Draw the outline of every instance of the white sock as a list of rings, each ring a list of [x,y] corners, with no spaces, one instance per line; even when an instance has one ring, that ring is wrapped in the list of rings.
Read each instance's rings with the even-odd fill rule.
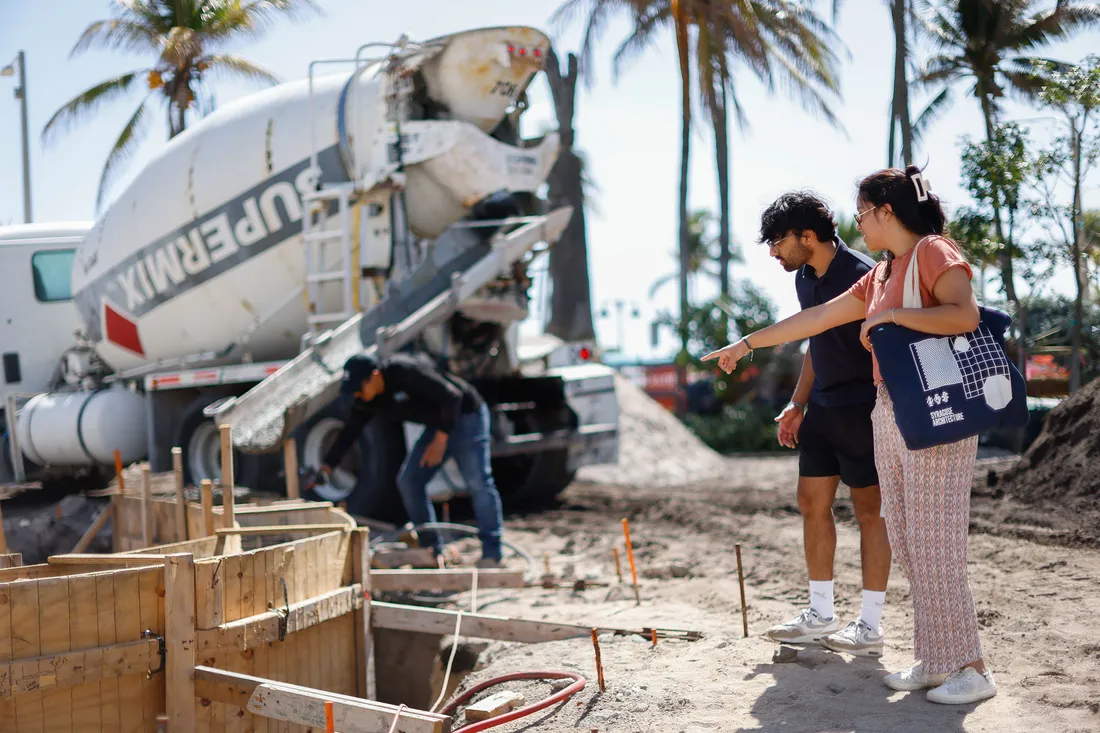
[[[864,589],[862,595],[862,608],[860,617],[868,626],[877,631],[879,630],[885,599],[885,591],[872,591]]]
[[[825,619],[831,619],[834,614],[834,596],[833,589],[834,583],[832,580],[826,581],[814,581],[809,581],[810,591],[810,608],[817,612],[819,616]]]

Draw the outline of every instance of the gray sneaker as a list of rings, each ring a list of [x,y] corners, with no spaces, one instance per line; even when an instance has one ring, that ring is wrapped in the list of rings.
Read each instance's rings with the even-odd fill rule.
[[[823,645],[833,651],[862,656],[880,657],[883,651],[884,635],[881,631],[874,630],[861,619],[849,623],[843,630],[826,636],[822,641]]]
[[[807,608],[794,618],[784,623],[773,626],[764,633],[765,637],[777,642],[790,643],[810,643],[817,642],[826,636],[840,630],[841,626],[840,621],[835,616],[829,619],[823,619],[813,608]]]
[[[943,704],[969,704],[993,697],[997,694],[997,689],[991,672],[980,673],[969,667],[950,673],[941,685],[926,692],[926,698],[931,702]]]
[[[931,688],[936,688],[942,685],[948,676],[947,674],[929,674],[924,670],[922,661],[905,670],[887,675],[884,679],[884,683],[893,690],[902,691],[914,691]]]

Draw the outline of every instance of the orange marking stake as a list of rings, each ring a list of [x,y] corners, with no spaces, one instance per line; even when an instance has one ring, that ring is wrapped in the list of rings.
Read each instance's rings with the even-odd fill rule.
[[[118,481],[120,493],[125,493],[125,486],[122,473],[123,467],[120,450],[116,449],[114,451],[114,456],[116,475]]]
[[[651,632],[651,636],[652,646],[655,648],[658,644],[658,638],[657,631],[655,628],[650,630]]]
[[[598,685],[601,692],[606,692],[606,687],[601,658],[598,636],[598,629],[594,628],[591,631],[591,638],[594,646],[596,669],[597,669]]]
[[[620,553],[617,547],[613,547],[612,549],[616,571],[620,585],[623,581],[623,577],[622,575]]]
[[[325,704],[326,733],[335,733],[334,720],[334,711],[332,702],[327,701]]]
[[[636,599],[636,605],[640,605],[640,595],[638,585],[635,563],[630,535],[628,519],[622,518],[622,523],[624,531],[626,549],[633,582]]]

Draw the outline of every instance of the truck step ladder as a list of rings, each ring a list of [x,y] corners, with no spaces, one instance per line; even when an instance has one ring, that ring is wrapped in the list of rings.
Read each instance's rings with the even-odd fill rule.
[[[550,245],[559,239],[574,212],[567,205],[544,215],[511,220],[520,227],[494,235],[491,239],[471,233],[479,222],[456,225],[435,243],[435,252],[408,276],[391,284],[386,296],[366,313],[357,313],[315,341],[305,351],[243,395],[212,405],[207,411],[220,424],[230,424],[234,446],[245,453],[270,453],[278,450],[290,433],[336,397],[345,361],[354,354],[364,352],[386,355],[398,351],[429,327],[452,316],[460,305],[528,254],[540,241]]]
[[[339,184],[327,184],[319,191],[307,193],[303,198],[306,213],[303,219],[303,236],[305,255],[305,284],[309,332],[315,336],[346,321],[357,313],[355,293],[358,285],[356,275],[358,268],[353,248],[351,214],[354,186],[349,183]],[[331,291],[334,285],[340,287],[339,310],[325,310],[325,301],[331,301]],[[340,258],[326,265],[325,254],[331,255],[333,247],[324,245],[338,242]],[[328,228],[328,222],[335,217],[336,228]]]

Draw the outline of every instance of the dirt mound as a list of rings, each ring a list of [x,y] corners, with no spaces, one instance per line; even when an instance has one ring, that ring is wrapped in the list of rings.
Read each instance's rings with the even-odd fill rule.
[[[615,375],[620,411],[620,454],[618,465],[593,466],[582,468],[578,473],[577,479],[585,482],[629,486],[665,487],[683,485],[722,476],[729,471],[730,463],[702,442],[670,412],[623,376]]]
[[[1041,503],[1052,501],[1059,503],[1094,503],[1100,495],[1100,476],[1093,470],[1100,456],[1100,378],[1083,387],[1048,413],[1042,432],[1015,467],[1005,474],[1001,487],[1006,494],[1022,501]]]
[[[65,497],[57,504],[43,505],[23,505],[5,502],[3,509],[3,529],[6,536],[9,552],[22,553],[24,565],[43,563],[51,555],[69,553],[98,516],[107,506],[107,500],[74,495]],[[100,531],[86,552],[110,552],[110,527]]]

